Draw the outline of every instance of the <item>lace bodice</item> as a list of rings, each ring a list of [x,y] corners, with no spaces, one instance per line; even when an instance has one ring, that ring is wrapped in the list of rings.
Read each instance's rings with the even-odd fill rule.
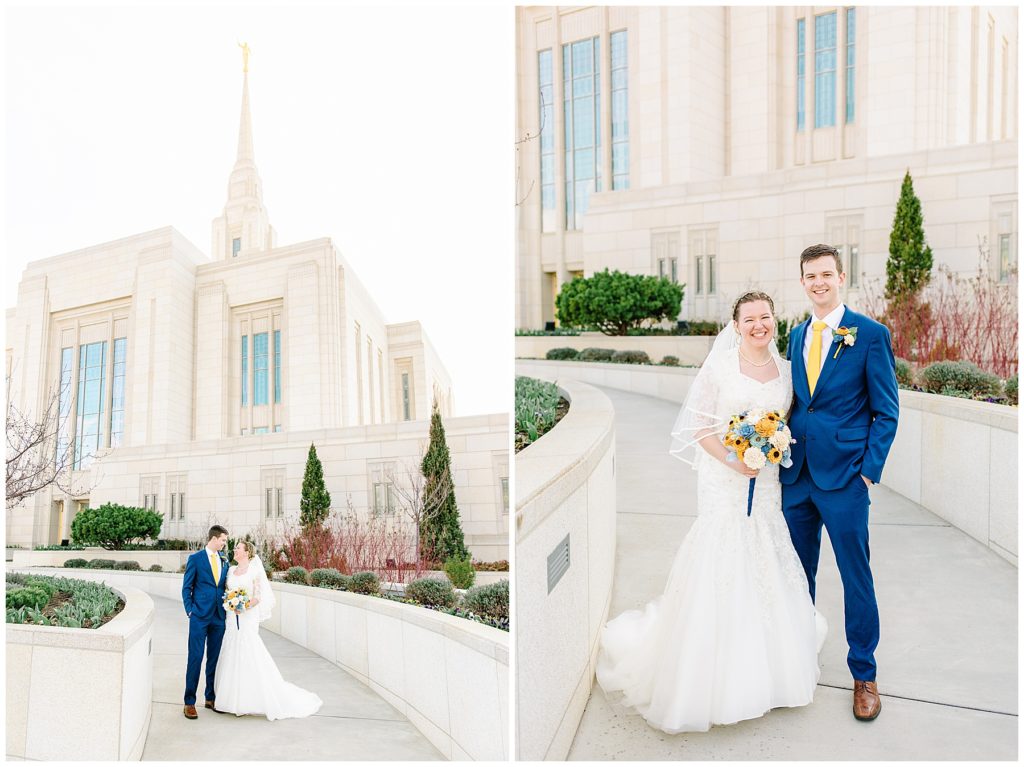
[[[731,349],[715,362],[715,367],[712,371],[717,391],[716,403],[712,412],[727,422],[730,416],[754,407],[769,410],[779,410],[785,415],[790,406],[792,398],[792,385],[791,370],[789,361],[779,358],[774,361],[780,371],[777,378],[763,383],[747,376],[740,372],[740,361],[737,349]]]
[[[229,569],[227,583],[227,589],[230,591],[239,588],[244,588],[251,598],[259,599],[260,583],[258,579],[254,579],[252,569],[252,564],[246,572],[242,574],[237,573],[237,566],[233,566]]]

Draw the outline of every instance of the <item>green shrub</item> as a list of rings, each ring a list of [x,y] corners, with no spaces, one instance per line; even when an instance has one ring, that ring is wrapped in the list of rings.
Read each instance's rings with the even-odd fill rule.
[[[379,594],[380,586],[380,582],[379,578],[375,573],[366,571],[353,574],[351,578],[349,590],[355,593],[366,594]]]
[[[666,355],[659,364],[663,366],[679,366],[680,362],[678,357],[671,355]]]
[[[587,278],[578,277],[562,285],[555,302],[557,318],[562,325],[573,327],[593,327],[608,335],[625,335],[629,330],[677,317],[680,311],[683,294],[683,286],[661,277],[638,275],[604,269]]]
[[[940,361],[929,365],[919,372],[918,379],[923,388],[928,392],[945,394],[949,396],[957,396],[981,399],[1000,396],[1002,388],[1000,380],[995,376],[980,370],[975,364],[965,361]]]
[[[48,603],[53,594],[39,584],[32,584],[9,589],[6,594],[6,608],[16,610],[22,608],[40,609]]]
[[[310,576],[306,568],[299,566],[293,566],[288,569],[284,577],[284,582],[305,585],[309,585],[310,581]]]
[[[652,364],[647,352],[634,350],[624,350],[622,351],[615,351],[612,356],[611,361],[616,363],[635,364]]]
[[[563,347],[550,349],[546,354],[546,359],[551,360],[576,360],[579,356],[579,352],[576,348]]]
[[[94,509],[86,509],[79,512],[72,522],[71,531],[75,544],[98,545],[108,549],[119,549],[132,541],[156,537],[161,529],[163,516],[147,509],[108,503]]]
[[[1012,405],[1018,405],[1018,375],[1015,374],[1006,380],[1004,387],[1005,393],[1007,400],[1007,404]]]
[[[63,566],[66,568],[85,568],[89,566],[89,562],[82,558],[73,558],[65,561]]]
[[[686,321],[682,328],[682,335],[689,336],[717,336],[723,327],[718,321]]]
[[[899,386],[906,388],[912,387],[914,383],[913,369],[910,362],[902,358],[895,358],[895,373]]]
[[[476,614],[498,619],[509,619],[509,580],[502,580],[496,583],[472,588],[463,596],[462,604],[464,608]]]
[[[88,561],[88,567],[91,569],[116,569],[116,564],[115,560],[107,559],[93,559]]]
[[[584,361],[611,361],[615,351],[611,349],[589,347],[582,350],[579,355],[579,360]]]
[[[154,572],[158,573],[163,572],[162,566],[158,564],[152,564],[148,569],[149,572]]]
[[[116,561],[114,569],[120,570],[141,571],[141,565],[137,561],[131,560],[125,561]]]
[[[445,580],[427,577],[412,581],[405,586],[405,595],[420,604],[426,606],[453,607],[458,600],[451,583]]]
[[[312,585],[317,587],[341,590],[347,590],[350,580],[349,576],[344,575],[338,570],[334,568],[318,568],[311,571],[310,576]]]
[[[176,551],[187,551],[191,549],[195,549],[202,548],[202,543],[191,542],[183,539],[159,539],[153,548],[157,550]]]
[[[458,589],[467,589],[471,587],[475,579],[475,572],[472,564],[469,559],[459,559],[453,558],[446,561],[444,565],[444,571],[453,586]]]

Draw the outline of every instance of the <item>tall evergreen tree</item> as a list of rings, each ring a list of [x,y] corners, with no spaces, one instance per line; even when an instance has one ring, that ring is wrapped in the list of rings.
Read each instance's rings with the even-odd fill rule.
[[[424,495],[425,499],[441,498],[429,504],[424,510],[424,519],[420,530],[421,550],[435,560],[443,562],[451,558],[468,559],[470,554],[466,548],[458,511],[451,471],[451,461],[438,404],[435,398],[432,409],[429,446],[421,464],[421,470],[426,480]],[[448,490],[442,494],[434,489],[440,484]]]
[[[914,192],[912,179],[908,169],[903,181],[890,235],[889,256],[886,266],[887,277],[885,294],[888,299],[898,301],[915,297],[930,279],[933,261],[931,248],[925,244],[925,238],[920,200]]]
[[[307,529],[322,524],[327,518],[329,511],[331,499],[324,482],[322,465],[316,453],[315,445],[311,443],[307,459],[301,492],[300,509],[300,523],[303,529]]]

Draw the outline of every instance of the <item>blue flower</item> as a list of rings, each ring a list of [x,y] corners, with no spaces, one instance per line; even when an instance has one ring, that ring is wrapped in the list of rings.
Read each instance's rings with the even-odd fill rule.
[[[754,426],[748,423],[743,423],[745,424],[740,425],[738,430],[741,435],[746,438],[751,436],[755,431]]]
[[[793,466],[793,462],[789,452],[787,450],[780,462],[780,466],[785,468],[789,468]]]
[[[758,434],[754,434],[756,435],[751,436],[749,440],[751,447],[761,448],[767,444],[767,439]]]

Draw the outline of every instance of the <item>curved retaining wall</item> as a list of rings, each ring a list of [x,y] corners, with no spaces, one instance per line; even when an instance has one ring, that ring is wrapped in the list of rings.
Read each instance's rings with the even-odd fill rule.
[[[565,759],[587,702],[593,682],[599,633],[607,619],[615,557],[615,515],[616,511],[614,411],[607,397],[589,385],[573,381],[560,381],[560,388],[571,405],[568,413],[555,428],[516,456],[516,579],[515,600],[517,703],[517,757],[522,760]],[[569,539],[568,568],[557,582],[550,586],[549,559]],[[551,378],[542,371],[534,377]]]
[[[985,545],[1016,566],[1018,562],[1018,442],[1018,408],[932,394],[900,390],[900,423],[882,478],[882,484],[912,500]],[[682,404],[698,369],[616,364],[517,360],[516,372],[552,380],[570,379],[670,400]]]
[[[579,351],[589,347],[612,349],[616,351],[636,350],[646,352],[653,363],[659,363],[666,355],[676,356],[682,364],[699,365],[707,356],[715,340],[715,336],[608,336],[598,332],[587,332],[577,336],[515,336],[515,357],[545,359],[548,351],[555,348],[573,348]]]
[[[405,716],[446,758],[466,760],[508,760],[508,632],[417,606],[361,595],[276,582],[272,583],[278,605],[263,627],[331,661],[367,685]],[[74,578],[86,572],[89,580],[104,581],[116,589],[123,585],[180,602],[182,575],[123,571],[60,570],[45,572]]]
[[[6,755],[31,760],[89,760],[104,761],[141,759],[152,712],[152,632],[155,610],[152,599],[141,590],[124,585],[108,585],[125,600],[125,608],[115,618],[97,630],[8,624],[6,638]],[[64,577],[77,577],[75,570],[53,572]],[[101,580],[92,576],[80,580]]]

